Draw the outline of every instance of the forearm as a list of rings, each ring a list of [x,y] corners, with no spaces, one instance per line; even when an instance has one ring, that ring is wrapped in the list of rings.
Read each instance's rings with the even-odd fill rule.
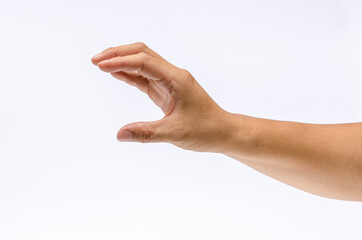
[[[224,148],[222,153],[236,159],[269,176],[290,185],[314,194],[337,199],[362,200],[362,123],[340,124],[310,124],[262,119],[236,114],[229,115],[231,141]]]

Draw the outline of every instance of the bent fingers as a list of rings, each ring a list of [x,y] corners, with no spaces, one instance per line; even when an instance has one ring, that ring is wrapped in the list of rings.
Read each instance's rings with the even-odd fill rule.
[[[103,71],[112,73],[121,71],[128,72],[138,72],[138,74],[149,79],[154,80],[164,80],[169,79],[173,76],[172,66],[143,52],[140,53],[126,56],[116,57],[103,61],[98,64],[98,67]]]

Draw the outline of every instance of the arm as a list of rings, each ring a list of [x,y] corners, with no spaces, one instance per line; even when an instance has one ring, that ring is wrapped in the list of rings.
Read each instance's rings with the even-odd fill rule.
[[[92,58],[92,62],[102,70],[109,73],[114,77],[136,87],[149,96],[154,103],[161,108],[165,115],[162,119],[151,122],[139,122],[128,124],[121,128],[117,135],[118,141],[147,142],[167,142],[188,150],[223,153],[273,178],[300,189],[314,194],[337,199],[354,200],[362,201],[362,123],[321,125],[270,120],[251,117],[227,112],[214,102],[188,71],[177,67],[168,62],[141,42],[107,49],[101,53]]]
[[[235,140],[223,153],[244,163],[258,171],[285,183],[305,191],[318,195],[331,198],[362,201],[362,123],[340,124],[310,124],[262,119],[233,114],[236,123]],[[249,149],[242,148],[249,144]]]

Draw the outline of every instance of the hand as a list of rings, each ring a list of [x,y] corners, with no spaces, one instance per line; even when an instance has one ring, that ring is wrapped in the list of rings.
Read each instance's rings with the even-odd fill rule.
[[[136,87],[143,92],[147,94],[156,105],[161,108],[165,115],[161,120],[150,122],[139,122],[126,125],[119,130],[117,137],[119,141],[148,142],[168,142],[185,149],[197,151],[207,151],[218,152],[226,142],[225,141],[230,133],[227,130],[230,124],[227,120],[229,119],[229,114],[217,105],[188,71],[174,66],[148,47],[143,43],[132,44],[109,48],[98,54],[92,58],[92,62],[102,70],[109,73],[114,77]]]

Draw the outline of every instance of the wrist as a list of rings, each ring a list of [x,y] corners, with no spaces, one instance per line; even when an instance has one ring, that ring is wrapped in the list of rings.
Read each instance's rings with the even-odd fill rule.
[[[226,113],[225,118],[225,122],[226,122],[224,131],[226,132],[225,137],[222,141],[221,148],[218,152],[229,156],[236,156],[240,157],[245,158],[252,156],[255,152],[256,146],[257,146],[256,135],[257,119],[249,116],[227,112]]]

